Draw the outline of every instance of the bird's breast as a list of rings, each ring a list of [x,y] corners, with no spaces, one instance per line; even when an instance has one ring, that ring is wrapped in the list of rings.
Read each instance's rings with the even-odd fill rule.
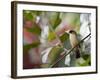
[[[74,47],[78,44],[78,40],[76,35],[72,34],[70,34],[70,42],[72,47]]]

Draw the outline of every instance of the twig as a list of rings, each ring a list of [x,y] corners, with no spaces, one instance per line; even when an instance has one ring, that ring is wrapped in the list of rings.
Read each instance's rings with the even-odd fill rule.
[[[75,48],[87,38],[91,35],[91,33],[89,34],[84,38],[74,47],[70,49],[67,53],[67,54],[64,55],[51,65],[48,67],[52,68],[53,67],[60,61],[69,54],[75,49],[73,48]]]

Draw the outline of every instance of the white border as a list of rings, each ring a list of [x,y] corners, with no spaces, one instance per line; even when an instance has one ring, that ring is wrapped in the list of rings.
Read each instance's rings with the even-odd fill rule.
[[[43,75],[58,74],[74,73],[87,72],[95,71],[96,65],[95,65],[96,63],[95,58],[96,58],[95,51],[96,53],[95,47],[96,49],[95,43],[96,45],[95,41],[96,43],[96,38],[95,34],[96,36],[95,30],[96,32],[96,15],[95,17],[96,10],[92,8],[81,8],[77,7],[79,8],[75,7],[76,8],[72,7],[66,7],[52,6],[36,5],[19,4],[18,4],[17,7],[17,76],[28,76]],[[91,66],[87,67],[78,67],[62,68],[57,69],[59,68],[57,68],[53,69],[55,68],[41,69],[33,69],[23,70],[23,58],[22,60],[23,56],[22,54],[23,52],[23,43],[22,45],[23,41],[22,43],[23,39],[23,26],[22,28],[23,24],[23,13],[22,15],[23,10],[33,10],[48,11],[52,11],[67,12],[75,12],[79,13],[77,12],[82,13],[91,13],[92,20],[91,27],[92,27],[91,30],[92,33],[90,34],[92,35],[91,38],[92,43],[91,44],[91,53],[92,51],[91,60]]]

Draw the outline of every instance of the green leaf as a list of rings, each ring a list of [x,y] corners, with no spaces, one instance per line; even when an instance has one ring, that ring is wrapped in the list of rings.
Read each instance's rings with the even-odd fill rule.
[[[48,68],[49,64],[41,64],[41,67],[44,68]]]
[[[40,35],[41,34],[41,30],[39,26],[35,25],[34,24],[32,28],[27,28],[28,31],[35,34]]]
[[[63,34],[59,37],[61,42],[62,42],[63,46],[67,49],[71,49],[71,47],[69,39],[69,35],[66,33]]]
[[[81,56],[86,60],[91,57],[90,56],[89,54],[85,54]]]
[[[24,45],[23,48],[24,50],[23,51],[27,52],[29,49],[34,48],[39,46],[40,42],[33,42],[35,43]]]
[[[49,32],[48,39],[48,41],[51,41],[55,39],[56,38],[56,34],[53,32]]]
[[[59,16],[59,14],[58,14],[53,27],[54,29],[60,24],[61,20]]]
[[[61,35],[60,38],[60,39],[62,43],[68,40],[69,39],[69,35],[66,33],[65,33]]]
[[[59,25],[61,21],[60,17],[60,13],[56,12],[50,12],[49,16],[49,20],[52,27],[54,29]]]
[[[35,21],[37,16],[41,16],[39,15],[43,12],[39,11],[28,10],[24,10],[23,13],[25,20],[30,20]]]
[[[33,14],[39,16],[44,12],[41,11],[32,11]]]
[[[91,63],[90,57],[89,57],[85,60],[83,57],[82,60],[80,59],[76,61],[78,66],[89,66]]]
[[[24,16],[26,20],[33,20],[33,15],[30,13],[24,13]]]
[[[60,47],[58,46],[56,46],[52,48],[48,56],[48,60],[50,66],[52,64],[59,59],[60,55],[64,50]]]

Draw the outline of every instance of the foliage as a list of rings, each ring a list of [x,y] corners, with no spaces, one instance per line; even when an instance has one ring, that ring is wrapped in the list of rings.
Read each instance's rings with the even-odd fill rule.
[[[38,69],[41,65],[41,68],[49,67],[53,64],[60,58],[65,54],[71,49],[71,47],[69,39],[69,33],[68,35],[65,31],[69,30],[67,29],[72,29],[76,31],[78,35],[81,35],[80,31],[81,27],[80,16],[81,18],[81,13],[62,12],[38,11],[24,10],[23,13],[23,22],[24,26],[23,27],[25,30],[24,35],[23,52],[24,52],[23,55],[26,53],[29,54],[30,50],[35,48],[34,52],[31,53],[32,54],[38,58],[41,58],[40,60],[42,60],[42,57],[44,55],[46,55],[45,63],[41,62],[43,63],[39,64],[39,67],[37,67]],[[90,66],[91,64],[91,57],[90,59],[91,54],[89,50],[86,51],[85,52],[86,47],[83,47],[87,45],[86,44],[83,40],[83,43],[79,43],[81,44],[81,53],[82,55],[80,59],[71,59],[76,55],[72,55],[72,56],[73,57],[69,57],[71,62],[65,64],[66,57],[65,57],[55,65],[53,66],[56,67],[67,67],[73,66],[71,65],[72,63],[74,68],[74,66]],[[45,50],[49,48],[49,47],[53,47],[52,48],[51,50],[46,52],[43,54],[42,54]],[[73,52],[72,50],[69,55],[70,56],[74,53]],[[45,35],[46,34],[45,38],[43,37],[41,37],[41,35]],[[87,42],[90,43],[90,39],[89,38]],[[81,39],[85,37],[79,36]],[[48,27],[46,31],[43,31],[47,28],[45,27]],[[36,63],[32,63],[30,64],[34,64]],[[52,43],[53,45],[53,46],[51,45]],[[88,46],[89,48],[91,47],[89,46]],[[88,53],[86,52],[88,51]],[[70,65],[67,64],[69,64],[70,63]],[[34,69],[34,66],[33,67]]]

